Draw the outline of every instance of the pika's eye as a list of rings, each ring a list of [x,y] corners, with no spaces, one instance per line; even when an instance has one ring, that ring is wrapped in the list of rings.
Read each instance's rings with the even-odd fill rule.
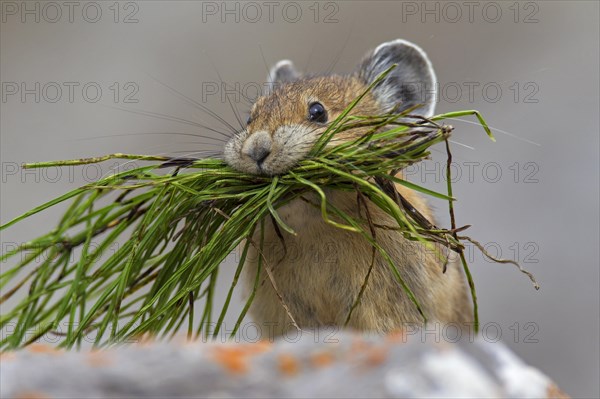
[[[327,121],[327,113],[324,107],[321,103],[317,102],[316,102],[309,104],[309,114],[308,119],[312,122],[322,123],[326,123]]]
[[[246,124],[249,125],[252,121],[252,119],[250,115],[247,117]]]

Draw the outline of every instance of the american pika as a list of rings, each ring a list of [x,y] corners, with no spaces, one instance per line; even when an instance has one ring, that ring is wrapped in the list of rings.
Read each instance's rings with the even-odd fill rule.
[[[227,143],[224,152],[226,162],[233,168],[246,173],[270,175],[283,174],[306,156],[325,129],[372,81],[393,64],[398,64],[386,78],[370,91],[350,114],[357,115],[376,115],[421,104],[413,113],[430,116],[434,113],[436,77],[430,62],[424,51],[414,44],[398,39],[380,45],[366,55],[353,73],[344,76],[336,75],[303,77],[299,74],[289,60],[280,61],[270,70],[268,91],[253,104],[246,127]],[[257,323],[269,323],[278,335],[293,327],[283,301],[300,327],[310,329],[322,326],[343,326],[362,286],[372,262],[372,247],[361,235],[340,229],[325,223],[319,210],[300,198],[279,208],[278,212],[283,221],[297,232],[296,236],[283,231],[278,232],[270,219],[265,221],[263,254],[277,288],[275,292],[264,269],[250,312]],[[401,275],[416,296],[429,322],[450,323],[465,325],[471,322],[472,308],[462,269],[453,262],[443,274],[443,261],[420,244],[406,239],[397,231],[379,228],[375,235],[378,242],[392,257]],[[383,258],[377,254],[365,291],[347,326],[358,330],[384,333],[411,325],[422,325],[422,318]],[[356,193],[327,190],[328,201],[356,218],[360,218]],[[414,191],[398,185],[397,190],[429,220],[433,220],[432,212],[424,200]],[[251,246],[245,268],[247,290],[253,287],[258,265],[257,249]],[[370,201],[368,207],[372,221],[378,225],[394,225],[394,220]],[[348,131],[333,140],[338,142],[358,137],[361,131]],[[258,243],[260,231],[255,231],[254,241]],[[307,195],[308,199],[318,202],[316,196]],[[284,235],[285,250],[279,234]]]

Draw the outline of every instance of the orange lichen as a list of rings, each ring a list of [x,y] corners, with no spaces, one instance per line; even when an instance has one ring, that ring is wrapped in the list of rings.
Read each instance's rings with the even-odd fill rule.
[[[333,363],[334,359],[333,355],[329,352],[319,352],[311,355],[310,360],[312,365],[316,367],[324,367],[329,365]]]
[[[241,374],[246,373],[248,369],[247,358],[247,354],[246,352],[235,347],[229,346],[224,346],[222,347],[215,347],[214,356],[215,360],[223,366],[229,371],[236,374]]]
[[[353,337],[350,350],[352,353],[362,352],[370,348],[371,345],[363,339],[359,337]]]
[[[387,353],[385,349],[381,347],[374,347],[368,351],[365,357],[365,361],[366,365],[373,367],[378,366],[382,364],[386,361],[387,357]]]
[[[264,340],[256,343],[249,344],[243,345],[243,346],[247,353],[251,355],[263,353],[267,351],[272,348],[272,343],[268,341]]]
[[[0,352],[0,362],[7,361],[11,361],[17,358],[16,354],[13,352]]]
[[[132,338],[131,342],[136,344],[137,346],[142,347],[146,347],[151,345],[156,342],[156,338],[151,333],[147,332],[145,333],[139,334]]]
[[[298,361],[293,355],[289,354],[280,354],[278,357],[278,366],[281,373],[287,376],[293,376],[297,374],[300,370],[300,366]]]
[[[256,355],[264,352],[272,346],[268,342],[264,342],[260,342],[255,344],[231,345],[215,345],[213,349],[214,359],[232,373],[241,374],[247,372],[248,368],[248,360],[250,356]]]
[[[26,347],[28,350],[33,353],[41,353],[58,355],[63,353],[64,352],[48,345],[36,343],[34,343]]]
[[[552,385],[551,383],[547,389],[547,390],[546,394],[548,398],[564,399],[568,399],[571,398],[556,385],[552,383]]]
[[[14,399],[47,399],[50,397],[45,394],[41,392],[37,391],[24,391],[19,393],[14,396]]]
[[[105,352],[95,350],[88,353],[86,357],[86,361],[90,366],[95,367],[101,367],[108,366],[114,363],[112,358]]]
[[[406,331],[402,329],[398,329],[393,331],[386,335],[385,340],[389,343],[406,343],[408,339],[408,336],[406,335]]]

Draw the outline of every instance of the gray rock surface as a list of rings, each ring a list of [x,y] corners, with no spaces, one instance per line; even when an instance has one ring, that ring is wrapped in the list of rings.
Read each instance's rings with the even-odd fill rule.
[[[305,335],[295,342],[224,343],[182,342],[160,343],[147,342],[101,351],[66,352],[57,350],[45,345],[35,344],[21,351],[3,353],[0,358],[0,398],[80,398],[169,397],[380,397],[392,398],[409,397],[521,397],[525,398],[566,397],[549,378],[536,369],[525,364],[501,343],[491,343],[478,339],[470,343],[425,343],[399,335],[383,337],[369,337],[348,333],[339,333],[334,340],[317,342],[311,336]]]

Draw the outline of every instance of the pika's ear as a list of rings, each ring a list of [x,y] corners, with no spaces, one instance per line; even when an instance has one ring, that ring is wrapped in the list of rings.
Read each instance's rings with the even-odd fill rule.
[[[299,79],[300,75],[295,68],[293,64],[290,60],[281,60],[271,68],[267,77],[267,82],[265,86],[266,92],[265,94],[272,92],[277,85],[284,83],[291,82]]]
[[[434,114],[436,99],[436,77],[430,61],[424,51],[416,45],[401,39],[397,39],[380,45],[373,51],[368,54],[358,66],[357,75],[367,85],[371,83],[383,72],[394,64],[398,64],[385,78],[373,88],[374,95],[387,112],[397,107],[400,111],[419,104],[424,104],[411,113],[429,116]]]

